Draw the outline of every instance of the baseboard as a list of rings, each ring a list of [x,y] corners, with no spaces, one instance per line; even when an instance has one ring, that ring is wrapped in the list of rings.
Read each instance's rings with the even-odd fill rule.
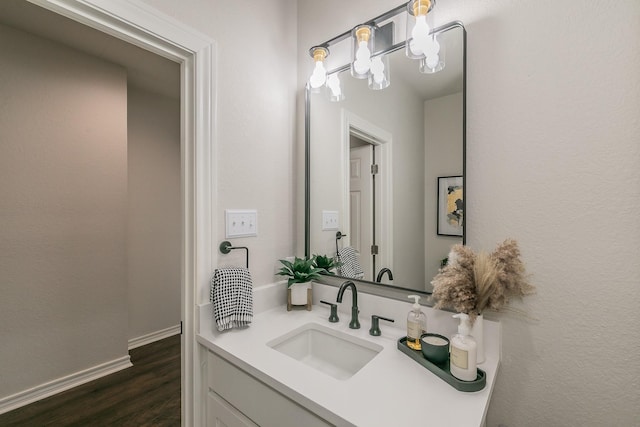
[[[111,361],[52,381],[0,399],[0,414],[2,414],[62,392],[78,386],[114,373],[132,366],[129,355]]]
[[[149,344],[181,333],[181,328],[180,324],[161,330],[154,332],[135,338],[128,340],[128,348],[129,350]]]

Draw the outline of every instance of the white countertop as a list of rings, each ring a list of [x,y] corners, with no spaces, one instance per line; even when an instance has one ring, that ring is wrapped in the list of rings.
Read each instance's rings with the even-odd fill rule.
[[[348,329],[349,316],[340,312],[340,323],[328,323],[329,306],[315,304],[312,311],[298,310],[287,312],[285,305],[255,314],[251,327],[241,330],[232,330],[221,333],[214,328],[209,316],[201,316],[200,333],[197,337],[198,342],[291,399],[298,402],[327,420],[338,425],[351,425],[363,427],[390,426],[482,426],[484,421],[499,364],[500,347],[499,326],[495,321],[485,331],[485,349],[486,361],[478,367],[485,371],[487,377],[485,389],[477,392],[460,392],[397,349],[397,340],[406,334],[404,330],[395,328],[386,322],[380,322],[382,336],[376,337],[369,335],[370,319],[360,314],[361,330]],[[267,346],[266,343],[308,322],[313,322],[381,345],[384,349],[350,379],[339,380],[314,369]],[[430,332],[448,333],[430,329]]]

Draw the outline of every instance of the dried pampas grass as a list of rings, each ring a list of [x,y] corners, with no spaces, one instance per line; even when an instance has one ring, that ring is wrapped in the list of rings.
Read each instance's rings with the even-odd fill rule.
[[[477,316],[487,310],[499,311],[505,308],[512,297],[521,297],[535,292],[535,287],[529,283],[525,274],[525,268],[520,258],[520,252],[516,241],[512,239],[507,239],[497,247],[493,253],[489,254],[481,252],[476,255],[469,247],[461,245],[453,246],[449,255],[448,264],[440,270],[431,283],[433,287],[432,298],[436,300],[435,308],[451,308],[459,312],[468,314],[472,325]]]

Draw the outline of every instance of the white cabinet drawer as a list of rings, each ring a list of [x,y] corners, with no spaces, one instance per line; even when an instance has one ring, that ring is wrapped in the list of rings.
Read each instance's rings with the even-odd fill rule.
[[[207,401],[207,427],[259,427],[236,409],[231,406],[215,393],[209,391]]]
[[[209,397],[211,397],[212,392],[218,395],[254,423],[262,427],[324,427],[332,425],[306,409],[238,368],[214,353],[208,352],[207,362]],[[208,401],[207,418],[211,421],[209,405]],[[229,427],[237,425],[241,426],[245,424],[229,424]]]

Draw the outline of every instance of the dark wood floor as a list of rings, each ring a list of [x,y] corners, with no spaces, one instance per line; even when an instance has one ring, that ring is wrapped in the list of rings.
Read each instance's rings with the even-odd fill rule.
[[[132,367],[10,412],[0,415],[0,426],[92,426],[125,426],[129,427],[156,426],[180,426],[181,409],[180,384],[181,367],[180,362],[180,334],[130,351]]]

